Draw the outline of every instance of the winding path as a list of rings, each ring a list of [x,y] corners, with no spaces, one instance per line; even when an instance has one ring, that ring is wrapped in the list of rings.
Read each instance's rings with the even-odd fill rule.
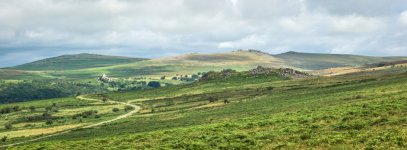
[[[109,100],[109,101],[106,102],[117,104],[123,104],[129,106],[133,108],[133,110],[125,114],[119,116],[115,118],[97,123],[75,128],[70,129],[60,132],[43,136],[29,140],[15,143],[10,144],[6,145],[0,145],[0,148],[9,147],[23,144],[40,140],[46,138],[50,137],[67,133],[75,129],[84,128],[89,128],[98,126],[109,123],[113,122],[120,119],[126,118],[137,112],[141,110],[141,107],[137,105],[132,104],[123,102]],[[75,97],[80,100],[97,101],[101,101],[101,100],[89,98],[86,98],[82,96]]]

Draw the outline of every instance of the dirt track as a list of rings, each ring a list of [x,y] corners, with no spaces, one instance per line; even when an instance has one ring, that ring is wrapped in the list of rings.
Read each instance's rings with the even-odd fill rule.
[[[112,103],[116,103],[123,104],[128,106],[133,107],[133,110],[125,114],[124,114],[112,119],[89,125],[71,129],[53,134],[45,135],[40,137],[25,141],[9,144],[5,145],[1,145],[0,148],[2,148],[9,147],[26,143],[31,142],[37,141],[42,139],[50,137],[67,133],[75,129],[84,128],[89,128],[98,126],[109,123],[113,122],[120,119],[126,118],[137,112],[141,110],[141,107],[137,105],[135,105],[128,103],[116,101],[112,101],[110,100],[106,102]],[[102,101],[97,99],[86,98],[82,96],[78,96],[77,99],[81,100],[96,101]]]

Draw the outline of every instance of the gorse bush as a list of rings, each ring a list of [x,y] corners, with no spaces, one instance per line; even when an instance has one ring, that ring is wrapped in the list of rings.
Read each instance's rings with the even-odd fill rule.
[[[74,119],[82,117],[80,118],[87,118],[93,115],[95,115],[99,112],[95,110],[88,110],[90,111],[86,111],[73,115],[72,119],[73,118]]]
[[[113,108],[112,111],[115,112],[121,111],[118,109],[120,108]]]
[[[151,87],[156,88],[161,86],[160,82],[156,81],[150,81],[147,85]]]
[[[8,130],[11,129],[12,129],[12,124],[10,123],[6,123],[4,126],[4,128]]]

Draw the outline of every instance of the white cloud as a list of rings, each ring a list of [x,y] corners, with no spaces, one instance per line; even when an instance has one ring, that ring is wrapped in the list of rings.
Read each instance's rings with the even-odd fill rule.
[[[133,55],[137,57],[153,57],[166,54],[177,54],[187,52],[217,52],[238,49],[259,49],[275,53],[287,50],[310,52],[331,52],[376,55],[387,55],[402,51],[407,44],[403,41],[407,40],[407,0],[377,0],[373,2],[369,0],[351,0],[337,1],[315,0],[210,0],[206,1],[198,0],[140,0],[136,1],[120,0],[72,0],[66,1],[44,0],[0,0],[0,56],[15,57],[9,53],[29,53],[39,58],[47,54],[58,55],[68,53],[84,52],[103,53],[107,51],[121,55]],[[4,66],[27,62],[16,57],[16,63],[0,60],[0,66]]]
[[[403,24],[407,26],[407,10],[405,11],[400,14],[399,21]]]
[[[380,18],[366,17],[355,15],[349,15],[351,16],[339,17],[332,17],[333,30],[337,32],[359,33],[373,32],[379,30],[385,26],[385,25],[384,21],[380,20]]]
[[[266,38],[258,35],[250,35],[248,36],[243,38],[235,41],[231,41],[223,42],[219,43],[218,46],[220,48],[226,48],[243,49],[250,49],[254,47],[264,46],[267,42],[266,43]]]

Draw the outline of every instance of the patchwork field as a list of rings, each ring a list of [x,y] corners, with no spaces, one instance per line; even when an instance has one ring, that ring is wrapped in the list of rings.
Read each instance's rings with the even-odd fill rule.
[[[0,137],[15,138],[23,138],[29,136],[40,136],[44,134],[51,134],[81,127],[99,122],[102,120],[108,120],[110,119],[126,113],[124,109],[126,105],[100,101],[90,101],[73,98],[61,98],[57,99],[42,100],[27,102],[7,104],[0,105],[1,115],[0,125],[4,128],[0,128]],[[113,111],[116,107],[117,111]]]

